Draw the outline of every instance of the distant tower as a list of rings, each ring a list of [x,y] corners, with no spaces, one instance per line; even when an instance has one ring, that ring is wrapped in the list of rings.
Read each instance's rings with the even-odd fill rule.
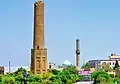
[[[11,69],[10,62],[9,60],[9,73],[11,73]]]
[[[44,4],[43,0],[38,0],[38,1],[34,3],[34,34],[33,45],[33,49],[31,49],[31,72],[34,74],[39,74],[46,73],[47,71],[47,50],[48,49],[44,48]]]
[[[79,43],[79,39],[77,39],[76,42],[76,67],[80,67],[80,55],[79,57],[80,53]]]

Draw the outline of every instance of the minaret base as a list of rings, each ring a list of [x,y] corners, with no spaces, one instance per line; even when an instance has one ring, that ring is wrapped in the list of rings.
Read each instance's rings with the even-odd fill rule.
[[[42,74],[47,72],[47,63],[46,65],[47,61],[47,49],[45,48],[43,49],[31,49],[31,72],[34,74]]]

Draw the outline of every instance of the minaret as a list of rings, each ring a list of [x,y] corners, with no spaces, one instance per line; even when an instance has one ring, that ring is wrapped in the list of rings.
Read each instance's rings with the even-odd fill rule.
[[[80,55],[79,57],[80,53],[79,43],[79,39],[77,39],[76,42],[76,67],[79,67],[80,69]]]
[[[47,50],[48,49],[44,48],[44,4],[43,0],[38,0],[38,1],[34,3],[34,30],[33,45],[33,49],[31,49],[31,72],[34,74],[41,74],[47,72]]]

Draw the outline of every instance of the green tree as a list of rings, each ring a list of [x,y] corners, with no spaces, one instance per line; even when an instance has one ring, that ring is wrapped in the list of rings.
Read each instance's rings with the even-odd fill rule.
[[[42,83],[45,84],[49,82],[49,79],[54,75],[50,72],[46,72],[48,73],[45,73],[41,75]]]
[[[55,70],[51,73],[55,73],[54,74],[50,79],[51,84],[53,84],[53,82],[56,84],[59,83],[57,84],[70,84],[75,83],[76,80],[81,80],[82,78],[83,77],[79,77],[78,74],[78,73],[75,66],[65,66],[63,70],[61,71],[57,71]],[[55,74],[56,74],[56,75],[55,76]],[[57,82],[57,83],[56,83],[56,82]]]
[[[119,67],[119,64],[117,60],[116,61],[114,68],[113,67],[114,70]]]
[[[83,66],[84,70],[90,70],[90,63],[88,62],[84,65]]]
[[[120,77],[120,67],[119,67],[115,69],[115,75],[118,77]]]
[[[72,84],[73,83],[72,80],[68,80],[66,84]]]
[[[63,70],[63,72],[67,70],[69,73],[73,74],[77,74],[77,71],[75,66],[66,66]]]
[[[20,73],[27,72],[24,68],[20,67],[19,69],[18,67],[18,70],[14,72],[15,75],[19,73],[20,71]]]
[[[19,72],[18,74],[14,76],[15,80],[17,83],[21,83],[22,84],[24,79],[23,74]]]
[[[21,68],[17,68],[19,69],[13,73],[10,73],[10,75],[13,75],[15,79],[15,81],[19,84],[24,84],[24,81],[25,79],[23,75],[23,72],[27,72],[24,68],[20,67]]]
[[[60,71],[53,69],[48,72],[50,72],[54,75],[57,75]]]
[[[52,70],[47,73],[38,75],[33,74],[29,72],[29,76],[30,77],[26,78],[27,82],[27,84],[71,84],[76,82],[76,80],[82,80],[82,78],[80,75],[79,77],[75,66],[66,66],[63,68],[64,69],[60,71],[56,70]],[[0,82],[3,82],[0,84],[24,84],[24,79],[25,79],[23,75],[23,71],[24,72],[28,73],[25,69],[21,67],[22,68],[18,68],[18,70],[12,73],[9,73],[5,75],[0,75]]]
[[[2,81],[3,75],[0,75],[0,83],[2,83]]]
[[[3,84],[15,84],[15,80],[14,77],[6,76],[5,75],[2,81]]]
[[[39,75],[30,75],[28,79],[29,84],[30,83],[34,83],[35,81],[35,83],[40,82],[42,82],[42,77]]]
[[[104,80],[105,78],[106,81],[110,79],[110,75],[107,73],[101,70],[99,71],[93,72],[91,76],[94,81],[94,84],[100,83],[100,80]]]
[[[113,80],[114,84],[116,82],[119,84],[120,84],[120,78],[118,77],[114,78]]]

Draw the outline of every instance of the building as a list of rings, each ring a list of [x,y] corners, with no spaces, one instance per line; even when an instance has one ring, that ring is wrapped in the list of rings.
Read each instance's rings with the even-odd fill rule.
[[[112,53],[111,56],[109,56],[107,60],[91,60],[89,61],[91,69],[92,68],[94,68],[99,69],[103,63],[108,64],[108,62],[110,66],[112,69],[115,65],[117,59],[120,66],[120,55],[116,55],[115,53]]]
[[[47,70],[56,70],[60,71],[63,70],[63,67],[58,66],[54,63],[49,63],[49,69]]]
[[[62,66],[59,65],[59,66],[54,63],[49,63],[49,70],[51,69],[60,70],[58,71],[63,70],[63,68],[65,68],[67,66],[71,66],[73,64],[68,60],[66,60],[61,64]]]
[[[91,73],[93,72],[89,71],[79,71],[79,73],[78,74],[83,76],[82,82],[77,83],[79,84],[93,84],[93,81],[91,81]],[[84,81],[84,82],[83,83],[83,81]]]
[[[56,64],[54,63],[49,63],[49,69],[55,69],[56,68]]]
[[[69,66],[73,65],[72,64],[69,60],[65,60],[62,65]]]
[[[4,74],[6,74],[10,72],[10,73],[12,73],[18,70],[18,68],[22,68],[21,67],[27,70],[28,71],[30,71],[30,67],[28,66],[14,66],[10,67],[6,66],[4,68]],[[9,70],[10,68],[10,71]]]
[[[2,65],[0,68],[0,74],[3,74],[4,76],[4,67]]]
[[[92,72],[90,71],[83,71],[85,70],[77,72],[80,74],[78,75],[91,75]]]
[[[48,49],[44,48],[44,4],[43,0],[40,0],[34,3],[34,30],[33,45],[33,49],[31,49],[31,72],[34,74],[39,74],[46,73],[48,68],[47,59],[47,50]]]

